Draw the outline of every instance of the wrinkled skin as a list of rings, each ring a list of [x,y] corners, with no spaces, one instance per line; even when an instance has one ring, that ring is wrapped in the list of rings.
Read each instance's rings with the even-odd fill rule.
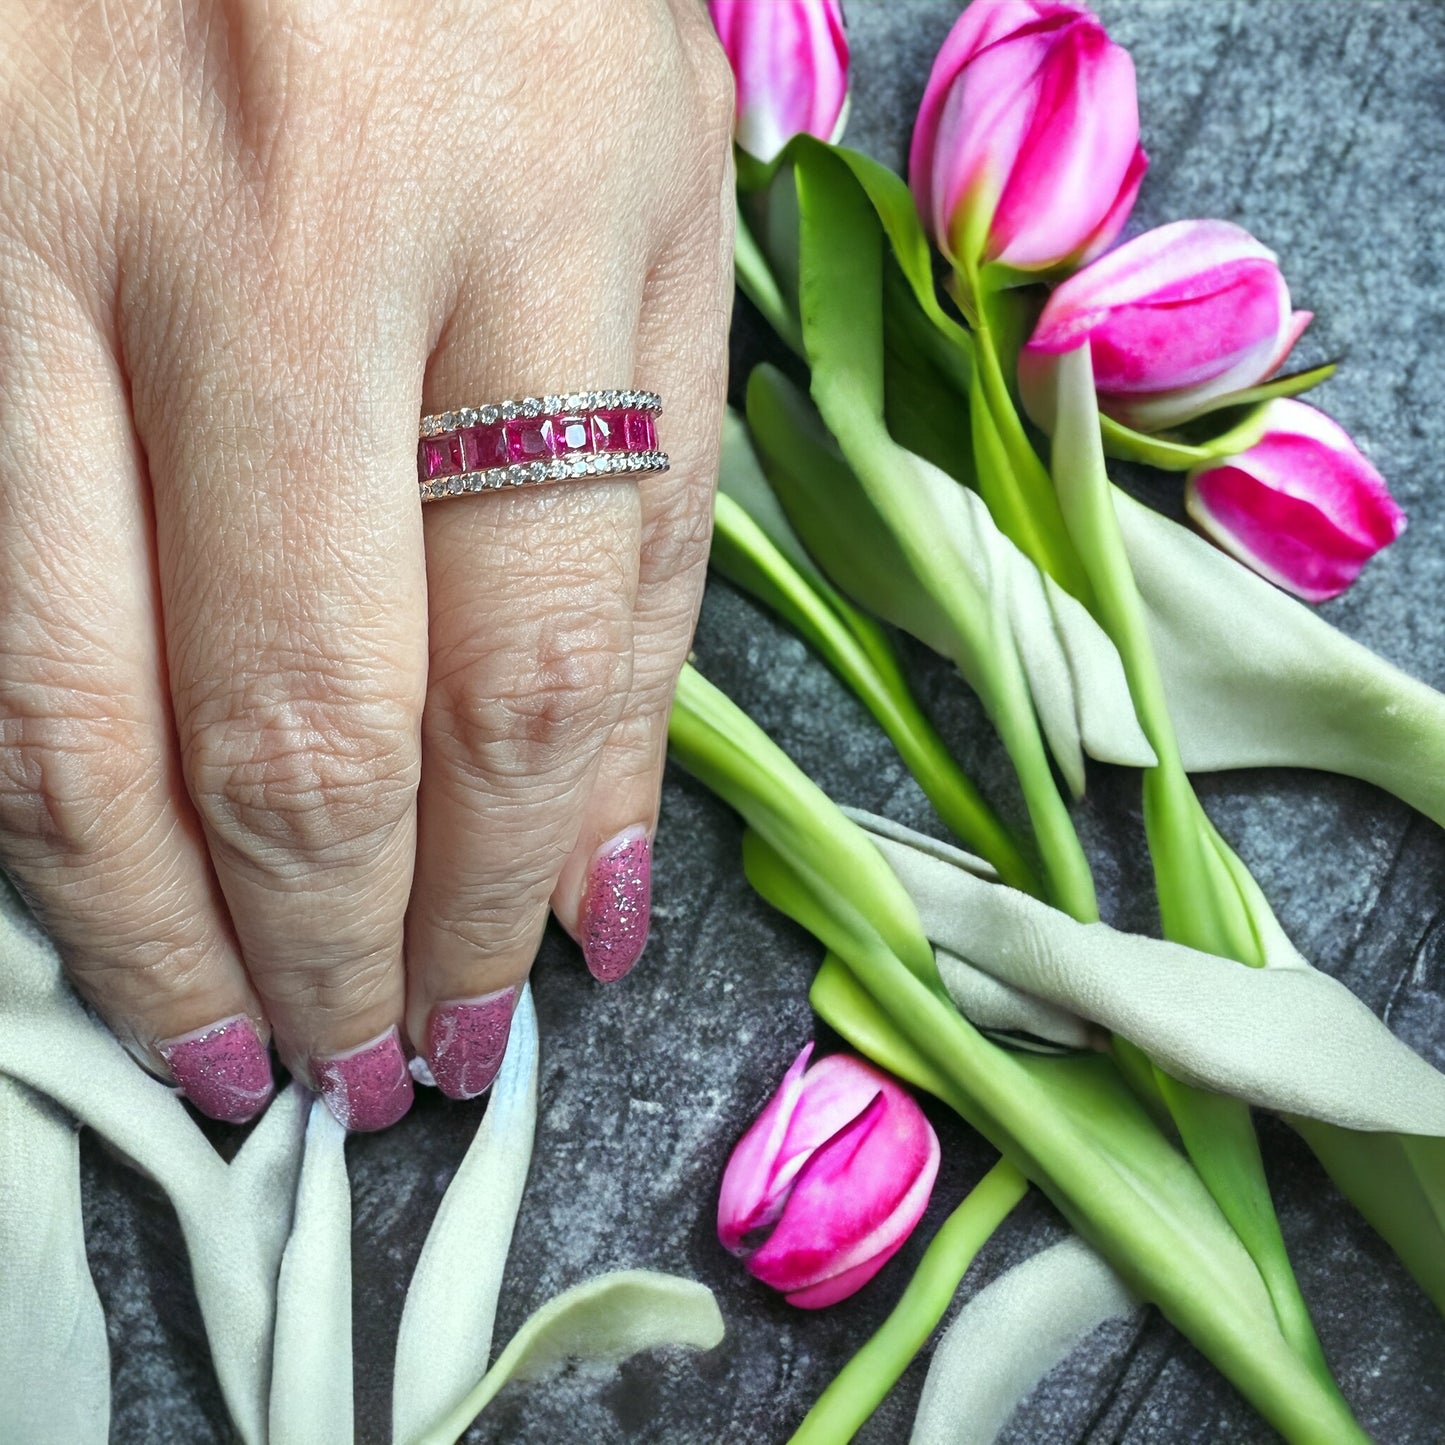
[[[622,829],[655,824],[669,701],[701,596],[722,401],[729,297],[731,81],[701,6],[686,0],[488,0],[478,4],[0,0],[0,859],[59,944],[72,978],[138,1056],[163,1071],[157,1043],[239,1013],[252,1017],[293,1069],[363,1044],[394,1025],[421,1052],[434,1004],[493,993],[526,977],[550,905],[575,933],[592,856]],[[660,391],[669,474],[581,481],[417,504],[416,433],[422,411],[609,385]]]

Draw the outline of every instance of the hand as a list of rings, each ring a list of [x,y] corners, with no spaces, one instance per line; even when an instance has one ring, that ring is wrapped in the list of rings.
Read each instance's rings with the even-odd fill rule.
[[[386,1126],[410,1105],[404,1038],[454,1097],[479,1093],[499,1065],[514,995],[533,961],[550,903],[601,979],[627,971],[645,939],[649,863],[672,688],[690,638],[704,573],[723,391],[729,290],[731,81],[700,4],[656,0],[324,3],[320,0],[3,4],[0,31],[0,858],[58,944],[71,978],[129,1046],[216,1118],[249,1118],[271,1094],[265,1041],[355,1129]],[[589,479],[417,504],[417,421],[422,412],[605,386],[659,391],[669,474]]]

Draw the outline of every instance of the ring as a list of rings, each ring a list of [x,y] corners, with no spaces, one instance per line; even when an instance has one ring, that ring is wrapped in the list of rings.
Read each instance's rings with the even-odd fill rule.
[[[424,416],[421,421],[418,455],[419,490],[423,502],[466,493],[619,473],[667,470],[669,459],[657,446],[656,417],[661,411],[661,398],[652,392],[608,390],[545,396]]]

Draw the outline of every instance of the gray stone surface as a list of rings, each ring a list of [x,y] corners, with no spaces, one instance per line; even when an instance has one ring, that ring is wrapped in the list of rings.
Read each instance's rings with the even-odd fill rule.
[[[740,873],[736,820],[683,775],[669,776],[658,842],[654,936],[642,965],[621,985],[594,987],[565,937],[549,934],[534,977],[543,1033],[543,1100],[537,1154],[502,1301],[498,1341],[555,1291],[606,1268],[642,1265],[690,1274],[716,1289],[728,1324],[728,1340],[709,1357],[655,1358],[506,1395],[468,1440],[532,1445],[633,1440],[678,1445],[782,1441],[824,1385],[893,1304],[931,1229],[992,1160],[982,1142],[935,1109],[945,1157],[929,1218],[899,1260],[857,1298],[820,1314],[795,1312],[753,1284],[714,1242],[716,1182],[729,1149],[813,1027],[804,996],[818,950],[751,895]],[[1440,218],[1445,212],[1445,6],[1423,3],[1100,0],[1102,16],[1137,60],[1146,143],[1154,162],[1131,227],[1212,214],[1242,222],[1280,253],[1298,303],[1318,311],[1301,359],[1348,358],[1319,399],[1365,443],[1412,517],[1410,531],[1327,616],[1435,686],[1445,686],[1445,530],[1439,460],[1445,440]],[[1425,1056],[1445,1066],[1445,837],[1389,798],[1338,780],[1282,772],[1204,779],[1200,790],[1306,952],[1354,988]],[[1380,1441],[1422,1445],[1445,1438],[1445,1325],[1288,1129],[1266,1120],[1261,1134],[1285,1229],[1329,1354],[1364,1423]],[[91,1255],[111,1319],[116,1395],[114,1439],[122,1444],[229,1441],[173,1223],[152,1188],[94,1148],[85,1151]],[[921,794],[861,710],[799,644],[723,584],[711,586],[697,641],[698,660],[837,798],[936,830]],[[1010,1445],[1257,1443],[1274,1438],[1204,1360],[1154,1315],[1139,1327],[1107,1326],[1044,1383],[1010,1427]],[[359,1441],[387,1440],[390,1352],[405,1283],[435,1203],[476,1122],[476,1109],[429,1097],[389,1135],[354,1139]],[[849,140],[898,165],[928,64],[957,4],[850,0],[856,87]],[[1110,920],[1144,930],[1154,927],[1133,776],[1096,768],[1081,816]],[[907,654],[921,695],[961,755],[1006,803],[1005,773],[976,708],[949,672],[912,647]],[[1051,1209],[1032,1198],[977,1261],[966,1294],[1062,1230]],[[924,1368],[917,1362],[859,1438],[874,1445],[905,1441]],[[1173,505],[1175,482],[1138,483],[1163,506]],[[757,355],[744,315],[738,355]]]

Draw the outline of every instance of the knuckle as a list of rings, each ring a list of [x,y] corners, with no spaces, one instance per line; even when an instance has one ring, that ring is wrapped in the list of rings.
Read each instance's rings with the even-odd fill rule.
[[[705,566],[712,534],[713,518],[711,485],[685,479],[660,487],[642,539],[641,558],[642,573],[649,583],[666,582]]]
[[[630,676],[630,658],[605,635],[609,629],[585,625],[544,629],[531,647],[512,646],[444,675],[434,684],[428,706],[428,736],[447,741],[475,771],[496,778],[530,779],[590,756],[620,714]]]
[[[501,881],[488,885],[479,884],[456,895],[446,912],[429,921],[441,936],[452,940],[465,953],[485,961],[490,969],[523,973],[532,965],[540,946],[547,915],[547,901],[551,874],[529,880],[523,898]]]
[[[136,1017],[163,1011],[173,1000],[203,998],[216,986],[217,956],[209,941],[176,942],[138,935],[140,930],[122,924],[103,939],[62,947],[67,972],[79,990],[105,1013]]]
[[[378,854],[396,826],[409,815],[420,778],[415,719],[407,706],[377,699],[346,701],[293,698],[240,708],[226,716],[195,723],[183,747],[184,772],[196,806],[214,836],[241,862],[260,872],[286,878],[303,875],[319,860],[363,864]]]
[[[269,971],[259,979],[272,1017],[345,1019],[388,1009],[395,1002],[400,976],[395,957],[389,953],[373,953]]]
[[[53,694],[47,689],[6,689],[0,700],[0,834],[26,856],[83,861],[112,849],[129,830],[112,828],[160,773],[160,762],[139,724],[113,716],[113,704],[78,693]]]
[[[730,144],[735,114],[735,81],[732,67],[715,35],[709,33],[699,38],[690,49],[695,97],[695,114],[708,143],[725,149]]]

